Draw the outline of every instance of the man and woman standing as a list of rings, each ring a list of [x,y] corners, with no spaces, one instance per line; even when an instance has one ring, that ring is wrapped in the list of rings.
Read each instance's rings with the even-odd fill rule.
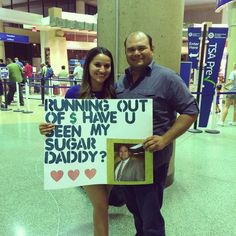
[[[187,130],[196,119],[198,114],[198,105],[181,78],[174,72],[169,69],[156,64],[153,59],[154,48],[152,42],[152,38],[148,35],[142,32],[132,32],[126,39],[124,43],[126,58],[130,68],[125,69],[125,74],[118,81],[115,88],[117,98],[126,99],[149,98],[153,99],[153,134],[145,139],[142,146],[145,150],[153,153],[154,180],[153,184],[143,185],[135,185],[123,186],[129,211],[133,214],[136,231],[136,236],[165,236],[165,225],[161,210],[163,199],[163,193],[169,164],[173,150],[173,141]],[[110,72],[114,71],[113,64],[108,58],[105,64],[99,61],[101,54],[84,72],[79,98],[93,98],[92,94],[96,93],[103,94],[103,96],[96,95],[97,98],[108,98],[108,96],[104,96],[104,88],[105,84],[112,85],[114,79],[109,81],[110,76],[104,75],[105,68],[109,68]],[[108,207],[109,187],[102,190],[98,184],[87,191],[90,199],[93,205],[94,213],[94,235],[99,236],[108,236]],[[52,131],[54,125],[48,124],[40,124],[40,130],[41,134],[46,134]],[[101,85],[96,88],[91,88],[92,82]],[[67,92],[75,90],[73,94],[77,93],[76,86]],[[92,69],[100,66],[102,71]],[[90,80],[87,79],[90,72]],[[177,111],[179,115],[177,118]]]

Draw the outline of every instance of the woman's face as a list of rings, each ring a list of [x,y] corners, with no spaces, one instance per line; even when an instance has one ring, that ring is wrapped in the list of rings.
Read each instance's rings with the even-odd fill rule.
[[[90,63],[89,67],[89,71],[91,78],[92,90],[98,90],[102,89],[102,87],[107,78],[110,76],[111,70],[111,58],[103,54],[97,54]]]

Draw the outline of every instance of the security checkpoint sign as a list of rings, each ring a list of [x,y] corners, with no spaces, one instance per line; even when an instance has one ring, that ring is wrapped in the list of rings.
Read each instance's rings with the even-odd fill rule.
[[[55,124],[55,129],[49,136],[48,134],[45,141],[44,164],[44,185],[45,189],[58,189],[78,186],[100,184],[108,184],[113,181],[108,179],[109,171],[113,171],[114,167],[109,165],[108,159],[113,157],[107,155],[107,144],[110,139],[120,140],[130,140],[130,143],[134,143],[134,139],[144,140],[146,137],[151,136],[153,131],[152,120],[152,99],[58,99],[47,99],[45,102],[45,122]],[[152,173],[152,156],[147,158],[145,154],[145,171]],[[152,176],[146,174],[151,178],[145,178],[142,184],[153,182]]]
[[[228,28],[219,28],[209,27],[208,32],[208,42],[206,52],[204,72],[203,81],[202,95],[200,107],[199,123],[199,127],[207,127],[209,117],[212,103],[215,91],[215,86],[217,82],[219,70],[220,70],[220,66],[226,41],[228,32]]]
[[[5,79],[6,81],[9,77],[9,72],[7,67],[0,67],[0,79]]]
[[[189,27],[188,30],[188,61],[191,61],[192,63],[192,68],[194,69],[198,69],[199,54],[200,44],[201,32],[201,28],[199,27]]]

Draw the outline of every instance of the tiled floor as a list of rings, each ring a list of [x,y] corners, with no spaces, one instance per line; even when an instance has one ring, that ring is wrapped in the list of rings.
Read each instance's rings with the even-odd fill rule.
[[[7,236],[92,236],[92,215],[91,206],[86,196],[80,188],[74,188],[62,190],[48,191],[43,190],[43,138],[38,131],[38,125],[43,119],[43,107],[38,106],[41,100],[30,100],[30,109],[34,111],[31,115],[11,111],[5,112],[0,110],[0,163],[1,183],[0,206],[0,236]],[[236,153],[235,149],[236,135],[236,126],[217,127],[221,134],[213,134],[203,133],[195,134],[188,132],[177,140],[175,163],[175,180],[173,185],[166,189],[163,210],[166,221],[167,236],[236,236]],[[133,236],[135,232],[132,217],[125,207],[118,208],[110,207],[110,236]],[[17,106],[11,106],[14,110]],[[231,114],[226,118],[230,119]]]

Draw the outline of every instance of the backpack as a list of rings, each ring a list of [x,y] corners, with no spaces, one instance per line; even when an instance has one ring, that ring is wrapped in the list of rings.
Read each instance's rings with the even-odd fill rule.
[[[53,77],[54,73],[52,68],[50,67],[48,67],[46,71],[46,75],[45,78],[48,79]]]

